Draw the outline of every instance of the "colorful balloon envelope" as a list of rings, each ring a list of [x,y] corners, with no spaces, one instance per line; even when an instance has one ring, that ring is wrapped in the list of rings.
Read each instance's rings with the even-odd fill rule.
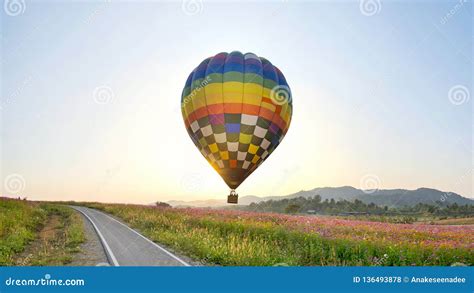
[[[267,159],[280,143],[287,132],[291,121],[292,113],[292,98],[291,91],[282,72],[268,60],[251,53],[244,54],[235,51],[230,53],[220,53],[201,62],[189,75],[182,93],[181,104],[182,113],[187,131],[192,140],[201,153],[219,174],[232,190],[231,194],[235,200],[228,201],[237,203],[235,189]]]

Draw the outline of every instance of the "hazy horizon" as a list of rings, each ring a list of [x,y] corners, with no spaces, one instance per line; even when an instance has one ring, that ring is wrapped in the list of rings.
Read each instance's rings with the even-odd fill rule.
[[[33,199],[148,203],[159,200],[225,199],[229,191],[227,186],[194,146],[185,130],[180,111],[180,96],[188,74],[204,59],[217,53],[234,51],[251,52],[268,59],[282,70],[292,90],[294,113],[288,133],[277,149],[237,190],[240,195],[284,195],[321,186],[351,186],[361,189],[403,189],[432,188],[473,198],[472,63],[472,4],[457,1],[427,2],[376,1],[375,11],[363,6],[364,1],[344,2],[324,2],[276,1],[243,3],[196,1],[197,7],[185,6],[190,1],[168,2],[28,2],[20,14],[4,8],[1,14],[1,169],[1,195]]]
[[[176,198],[164,200],[160,199],[154,201],[148,202],[126,201],[116,201],[98,200],[94,200],[94,202],[111,203],[136,204],[152,204],[158,201],[170,202],[173,201],[200,201],[215,200],[219,200],[224,202],[226,200],[224,196],[218,196],[213,198],[209,197],[195,198],[189,199],[183,198],[185,199]],[[288,194],[277,194],[279,195],[271,194],[264,195],[256,194],[240,194],[239,197],[250,196],[264,197],[275,196],[282,196],[282,197],[303,191],[308,191],[319,188],[334,188],[353,187],[359,190],[359,188],[353,186],[349,186],[332,186],[316,187],[306,190],[299,190],[292,192]],[[11,195],[2,195],[3,197],[15,199],[19,197],[22,199],[25,198],[29,200],[46,201],[50,200],[33,197],[35,198],[30,198],[26,196],[20,195],[15,196]],[[78,197],[73,197],[69,199],[65,198],[58,201],[81,201],[76,199]],[[413,189],[406,189],[410,191],[414,191],[423,188],[434,189],[429,187],[420,187]],[[474,200],[474,197],[470,197],[460,194],[459,195],[464,197],[470,199]],[[404,189],[402,188],[396,188],[392,189],[379,189],[382,190],[387,190]],[[443,190],[438,190],[446,193],[451,193],[451,191]]]

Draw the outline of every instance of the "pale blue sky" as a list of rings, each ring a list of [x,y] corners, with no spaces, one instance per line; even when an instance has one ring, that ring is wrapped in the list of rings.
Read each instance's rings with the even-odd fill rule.
[[[228,192],[228,188],[195,148],[184,129],[179,107],[181,91],[189,72],[205,58],[223,51],[252,52],[268,59],[283,71],[293,92],[294,116],[287,136],[271,157],[238,188],[241,195],[281,195],[315,187],[351,185],[358,188],[365,184],[365,177],[375,178],[379,188],[408,188],[429,187],[473,197],[472,124],[472,99],[466,97],[458,106],[450,101],[448,93],[455,86],[464,86],[472,96],[472,6],[470,2],[460,5],[458,1],[419,2],[407,1],[382,1],[375,15],[365,16],[358,2],[220,2],[197,1],[197,14],[181,2],[150,2],[130,3],[113,1],[109,3],[97,2],[26,1],[24,13],[16,16],[9,15],[3,9],[1,24],[2,48],[1,133],[3,194],[26,195],[30,198],[61,200],[70,199],[148,203],[157,200],[212,198],[223,198]],[[96,103],[93,90],[104,85],[112,90],[114,97],[104,104]],[[20,178],[20,187],[12,186],[11,178]]]

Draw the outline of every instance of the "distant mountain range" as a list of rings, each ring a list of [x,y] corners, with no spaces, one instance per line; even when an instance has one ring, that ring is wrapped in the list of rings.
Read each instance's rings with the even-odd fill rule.
[[[419,203],[434,204],[439,201],[445,204],[451,204],[456,203],[459,205],[474,205],[474,200],[467,198],[455,193],[449,192],[443,192],[435,189],[425,188],[420,188],[415,190],[395,189],[375,190],[370,193],[366,191],[349,186],[342,187],[330,187],[316,188],[306,191],[303,190],[286,196],[269,196],[265,197],[251,196],[243,196],[239,198],[239,205],[248,205],[252,203],[256,203],[269,200],[277,200],[294,198],[299,197],[307,197],[314,196],[319,194],[323,200],[328,199],[342,200],[343,199],[352,201],[358,199],[366,203],[374,203],[381,206],[397,207],[408,206],[413,206]],[[204,207],[218,207],[227,205],[225,200],[210,199],[212,200],[180,201],[169,201],[168,203],[173,206]]]

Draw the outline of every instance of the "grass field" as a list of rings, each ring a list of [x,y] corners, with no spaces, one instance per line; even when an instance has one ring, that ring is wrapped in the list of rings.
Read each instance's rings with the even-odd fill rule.
[[[432,221],[432,223],[442,225],[474,225],[474,217],[470,217],[472,218],[457,218],[438,220]]]
[[[325,217],[303,216],[221,210],[163,208],[134,205],[106,204],[87,204],[87,206],[97,208],[117,216],[155,241],[159,242],[206,264],[256,266],[289,265],[318,265],[419,266],[465,264],[474,266],[474,225],[455,226],[412,224],[398,224],[340,219]]]
[[[72,259],[73,254],[79,250],[79,246],[85,239],[82,223],[82,218],[70,208],[56,204],[32,202],[20,200],[0,198],[0,265],[19,265],[23,266],[32,265],[63,265],[69,263]]]

